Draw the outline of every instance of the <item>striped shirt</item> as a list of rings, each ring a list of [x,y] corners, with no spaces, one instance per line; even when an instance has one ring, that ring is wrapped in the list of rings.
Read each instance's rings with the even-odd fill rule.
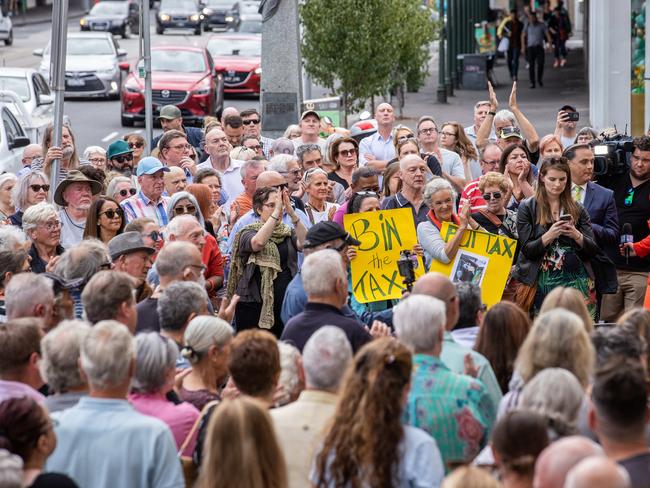
[[[459,208],[462,208],[464,206],[465,202],[469,202],[471,207],[471,212],[475,212],[479,210],[487,207],[487,202],[483,198],[482,193],[479,188],[479,177],[465,186],[462,192],[459,204]]]
[[[259,141],[262,146],[262,150],[264,154],[267,158],[270,158],[270,152],[274,139],[268,138],[263,136],[259,136]]]
[[[167,207],[171,197],[161,196],[158,202],[154,202],[140,191],[135,195],[121,202],[121,205],[124,211],[127,223],[138,218],[148,218],[154,220],[160,227],[164,227],[168,224]]]

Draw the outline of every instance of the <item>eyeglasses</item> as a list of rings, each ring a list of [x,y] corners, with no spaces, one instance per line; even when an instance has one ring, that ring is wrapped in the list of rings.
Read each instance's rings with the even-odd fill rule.
[[[130,188],[128,189],[123,189],[119,191],[119,195],[123,197],[128,197],[126,196],[130,194],[132,196],[136,194],[136,189],[134,188]]]
[[[124,154],[112,157],[111,160],[120,164],[121,164],[128,161],[133,161],[133,154],[131,153],[126,153],[128,154]]]
[[[31,190],[37,193],[42,190],[43,191],[46,193],[49,192],[50,186],[51,185],[45,184],[41,185],[35,184],[31,184],[33,185],[30,185]]]
[[[131,142],[133,143],[128,143],[129,147],[129,148],[133,149],[137,148],[141,148],[144,147],[144,143],[140,142]]]
[[[176,215],[191,214],[195,214],[196,212],[196,207],[193,205],[189,205],[185,206],[177,206],[174,208],[174,212]]]
[[[262,146],[258,144],[258,145],[247,146],[247,149],[250,149],[256,151],[256,152],[262,149]]]
[[[496,200],[497,200],[501,199],[502,195],[502,193],[500,192],[494,192],[490,193],[484,193],[482,196],[485,201],[489,201],[493,199]]]
[[[491,166],[495,166],[499,165],[500,161],[498,160],[489,161],[484,159],[481,159],[481,163],[482,162],[486,165]]]
[[[141,234],[142,238],[146,237],[150,238],[153,242],[156,242],[162,238],[162,234],[158,231],[153,231],[147,234]]]
[[[102,157],[97,157],[99,158],[89,158],[88,161],[92,163],[98,164],[102,164],[106,162],[106,159]]]
[[[634,188],[630,188],[627,192],[626,196],[624,200],[624,206],[629,207],[633,204],[634,194],[635,194],[635,190]]]
[[[347,157],[351,156],[356,155],[357,152],[355,148],[351,148],[353,149],[343,150],[341,150],[337,153],[340,155]]]
[[[290,171],[287,173],[293,176],[298,176],[302,175],[302,170],[300,169],[295,169]]]
[[[413,140],[415,139],[413,135],[405,135],[397,138],[397,142],[400,143],[408,141]]]
[[[109,219],[112,219],[116,217],[122,218],[123,214],[123,210],[120,208],[116,208],[118,209],[110,209],[106,211],[100,213],[99,216],[104,215]]]
[[[362,196],[369,196],[379,198],[379,193],[375,191],[359,191],[355,194]]]
[[[444,132],[440,132],[441,135],[451,137],[456,137],[456,133],[446,132],[442,131]]]
[[[335,250],[336,251],[340,253],[348,247],[348,243],[344,241],[342,244],[337,247],[327,247],[327,249]]]
[[[109,261],[101,264],[100,263],[99,269],[102,270],[109,270],[113,268],[113,263]]]
[[[200,269],[200,273],[203,274],[207,268],[206,265],[203,264],[199,265],[193,264],[189,264],[188,267]]]
[[[41,224],[46,230],[52,232],[50,231],[58,230],[61,226],[61,222],[58,220],[52,220]]]
[[[189,150],[193,147],[189,144],[182,144],[174,146],[169,146],[169,149],[184,150]]]
[[[243,125],[256,125],[260,124],[260,119],[250,119],[248,120],[244,120],[242,121]]]
[[[421,134],[430,134],[437,133],[439,129],[435,128],[426,128],[424,129],[420,129],[418,132]]]

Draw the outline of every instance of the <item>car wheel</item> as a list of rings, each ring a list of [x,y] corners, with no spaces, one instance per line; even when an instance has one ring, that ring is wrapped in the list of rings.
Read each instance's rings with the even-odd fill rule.
[[[122,114],[121,119],[121,126],[124,127],[133,127],[134,125],[134,120],[126,117],[125,118]]]
[[[156,28],[156,34],[161,35],[165,34],[164,33],[164,28],[162,26],[158,25]]]
[[[213,30],[212,29],[208,24],[204,24],[203,29],[205,32],[209,32]]]
[[[11,46],[13,43],[13,29],[11,29],[9,33],[9,38],[5,40],[4,41],[5,45],[7,46]]]
[[[200,36],[202,32],[201,26],[200,25],[195,28],[194,35]]]

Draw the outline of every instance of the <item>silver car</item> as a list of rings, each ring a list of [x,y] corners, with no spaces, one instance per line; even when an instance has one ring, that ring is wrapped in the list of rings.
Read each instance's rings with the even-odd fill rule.
[[[65,98],[82,97],[104,97],[119,98],[121,74],[118,64],[126,59],[127,51],[120,49],[117,42],[109,32],[80,32],[68,34],[67,41],[66,73],[65,80]],[[34,50],[34,55],[43,57],[38,71],[48,80],[50,75],[50,44],[46,48]]]

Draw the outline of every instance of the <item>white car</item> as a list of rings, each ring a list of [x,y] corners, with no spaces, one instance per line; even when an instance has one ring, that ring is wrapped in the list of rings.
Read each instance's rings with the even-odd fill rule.
[[[0,40],[4,41],[5,45],[10,46],[13,42],[13,29],[12,22],[10,17],[6,16],[2,13],[2,9],[0,9]]]
[[[2,68],[0,71],[0,90],[10,90],[16,93],[20,98],[31,120],[31,128],[35,129],[34,134],[29,134],[29,138],[39,143],[46,128],[53,120],[53,98],[48,85],[43,76],[34,69],[24,68]]]
[[[5,172],[17,173],[22,167],[22,148],[30,144],[30,140],[24,128],[30,125],[29,115],[26,111],[20,99],[16,93],[9,91],[0,91],[0,173]],[[18,111],[18,115],[14,115],[14,111]]]

